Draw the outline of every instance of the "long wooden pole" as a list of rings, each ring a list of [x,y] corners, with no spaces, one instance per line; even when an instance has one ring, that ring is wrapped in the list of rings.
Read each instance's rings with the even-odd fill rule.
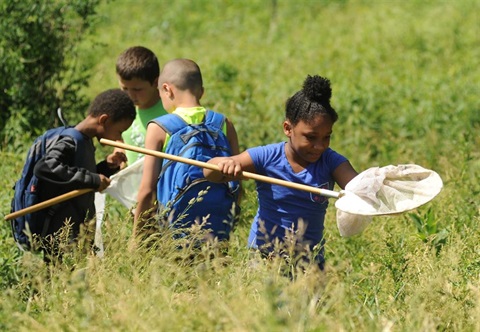
[[[87,188],[89,189],[84,189],[74,190],[56,197],[50,199],[42,202],[23,209],[9,214],[5,216],[4,220],[9,220],[17,218],[25,215],[31,213],[36,212],[43,209],[70,199],[84,194],[88,192],[95,190],[93,189]]]
[[[154,150],[139,147],[123,143],[102,138],[100,139],[100,143],[148,155],[184,163],[199,167],[218,171],[219,170],[218,166],[213,164],[177,156]],[[241,173],[244,178],[251,179],[267,183],[279,185],[312,193],[331,198],[339,198],[344,195],[343,191],[338,192],[306,185],[290,182],[253,173],[245,171]]]

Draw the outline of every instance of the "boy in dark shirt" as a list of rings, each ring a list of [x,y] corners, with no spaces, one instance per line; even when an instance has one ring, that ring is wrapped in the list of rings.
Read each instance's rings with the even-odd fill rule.
[[[76,189],[90,188],[101,192],[110,185],[109,176],[118,171],[121,163],[126,161],[126,156],[122,153],[118,152],[108,155],[105,160],[97,164],[95,160],[95,148],[93,142],[93,138],[101,139],[120,140],[122,134],[132,123],[136,116],[135,107],[128,95],[119,89],[112,89],[99,94],[90,105],[86,118],[76,125],[74,129],[81,133],[82,139],[75,139],[71,136],[65,135],[47,145],[47,151],[45,155],[35,166],[34,173],[40,179],[39,186],[39,195],[41,202]],[[71,225],[70,240],[76,240],[81,230],[81,225],[91,220],[95,215],[94,192],[92,191],[54,206],[47,221],[46,236],[42,241],[46,259],[49,254],[59,254],[52,248],[58,245],[59,230],[67,224]],[[55,245],[51,246],[45,244],[52,239]]]

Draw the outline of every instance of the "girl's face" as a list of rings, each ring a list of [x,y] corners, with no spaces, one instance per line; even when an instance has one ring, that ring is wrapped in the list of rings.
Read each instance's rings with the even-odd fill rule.
[[[311,163],[315,162],[320,158],[322,154],[330,145],[330,140],[333,130],[333,123],[329,116],[319,115],[310,122],[308,123],[301,120],[294,126],[287,120],[285,121],[283,126],[285,135],[289,138],[287,150],[287,158],[304,167]]]

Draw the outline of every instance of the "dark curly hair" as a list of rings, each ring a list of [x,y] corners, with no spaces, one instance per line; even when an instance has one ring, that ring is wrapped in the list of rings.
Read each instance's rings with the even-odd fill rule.
[[[330,81],[326,78],[316,75],[312,76],[308,75],[303,84],[303,89],[299,91],[287,100],[286,105],[286,119],[289,120],[292,125],[296,125],[301,120],[308,123],[319,115],[325,115],[330,117],[333,122],[337,122],[338,115],[330,104],[330,99],[332,95],[332,90],[330,86]]]
[[[131,80],[135,78],[147,81],[153,84],[159,76],[160,70],[159,62],[155,54],[148,48],[141,46],[134,46],[129,48],[119,55],[116,64],[116,72],[123,80]]]
[[[136,110],[134,105],[132,101],[126,93],[120,89],[109,89],[99,94],[95,98],[91,103],[88,110],[88,114],[94,117],[98,117],[103,114],[107,114],[112,118],[113,122],[121,121],[125,119],[134,120],[136,116]]]

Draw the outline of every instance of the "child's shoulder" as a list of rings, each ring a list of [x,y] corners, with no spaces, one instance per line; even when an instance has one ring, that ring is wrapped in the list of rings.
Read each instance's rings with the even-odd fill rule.
[[[343,158],[343,155],[329,147],[323,152],[323,155],[330,156],[342,156]]]
[[[261,151],[270,152],[283,151],[284,147],[286,142],[282,141],[282,142],[271,143],[269,144],[253,147],[246,149],[249,151]]]
[[[247,149],[247,151],[252,159],[253,160],[259,163],[265,164],[270,163],[278,163],[282,161],[280,160],[285,159],[284,148],[286,142],[279,142],[277,143],[273,143],[265,145],[254,147]]]
[[[330,168],[335,168],[342,163],[349,160],[346,157],[341,154],[330,148],[328,148],[322,153],[322,157],[317,161],[317,164],[324,164],[329,165]]]

